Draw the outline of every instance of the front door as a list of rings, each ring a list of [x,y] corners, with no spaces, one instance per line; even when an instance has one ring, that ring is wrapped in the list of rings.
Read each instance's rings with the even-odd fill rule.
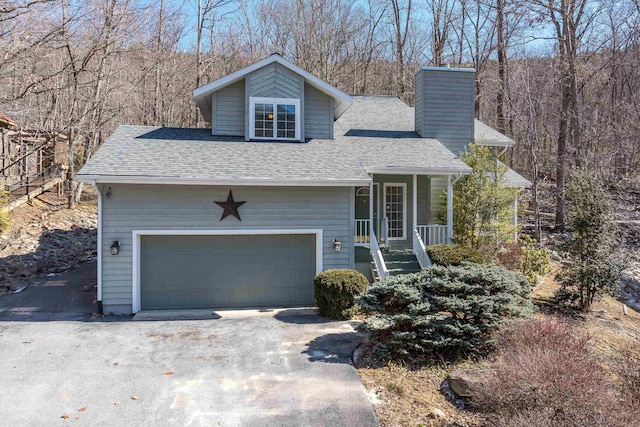
[[[369,219],[370,214],[369,187],[361,187],[356,190],[355,211],[355,219]],[[377,183],[374,183],[374,198],[373,209],[374,231],[378,237],[380,236],[379,229],[379,217],[378,213],[379,209],[379,188]]]
[[[406,184],[402,183],[386,183],[384,186],[384,192],[385,214],[388,220],[388,234],[390,240],[406,240]]]

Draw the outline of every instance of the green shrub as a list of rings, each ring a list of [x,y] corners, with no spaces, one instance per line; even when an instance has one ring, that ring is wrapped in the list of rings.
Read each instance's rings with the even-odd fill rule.
[[[550,269],[550,254],[548,250],[538,244],[528,236],[521,236],[520,242],[510,244],[506,246],[497,254],[497,263],[510,270],[522,273],[532,285],[538,283],[538,276],[549,273]]]
[[[445,266],[455,266],[459,265],[463,262],[483,263],[487,261],[484,256],[477,250],[468,246],[458,245],[436,245],[427,247],[427,251],[431,261],[435,264]]]
[[[328,270],[316,275],[314,283],[315,298],[321,315],[334,319],[350,319],[357,311],[355,304],[355,298],[365,292],[369,284],[367,278],[357,271],[345,269],[338,269],[334,270]]]
[[[418,273],[386,278],[373,285],[357,301],[364,313],[371,315],[359,328],[369,333],[376,351],[383,357],[393,357],[420,354],[452,360],[462,357],[481,355],[491,348],[490,334],[505,318],[526,315],[533,312],[533,305],[530,299],[531,288],[529,283],[521,274],[509,271],[501,266],[466,263],[459,266],[436,266]]]
[[[561,245],[569,260],[564,264],[560,275],[561,287],[555,294],[559,301],[571,304],[577,303],[582,311],[589,311],[593,302],[606,294],[613,294],[624,269],[625,264],[616,235],[616,226],[612,219],[613,207],[611,197],[601,176],[588,170],[576,169],[571,173],[571,180],[567,186],[566,193],[569,201],[566,222],[569,232],[569,238]]]

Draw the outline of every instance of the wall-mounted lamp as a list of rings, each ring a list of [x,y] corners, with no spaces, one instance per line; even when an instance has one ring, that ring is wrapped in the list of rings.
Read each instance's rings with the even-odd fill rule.
[[[110,188],[106,191],[105,196],[108,199],[110,199],[111,195],[111,188]]]
[[[341,249],[342,244],[338,238],[335,238],[333,242],[333,247],[334,251],[339,252]]]
[[[120,244],[118,240],[115,240],[110,247],[111,254],[115,256],[116,255],[118,255],[120,251]]]

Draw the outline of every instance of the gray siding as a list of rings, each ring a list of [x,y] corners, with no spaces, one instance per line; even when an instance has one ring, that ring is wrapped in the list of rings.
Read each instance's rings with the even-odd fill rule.
[[[265,97],[292,98],[302,99],[304,88],[303,90],[304,78],[277,63],[272,63],[246,76],[247,88],[247,92],[248,96]]]
[[[270,97],[300,99],[301,117],[304,118],[304,111],[305,107],[304,96],[304,78],[301,76],[276,63],[272,63],[247,75],[245,79],[245,113],[246,117],[245,124],[245,138],[249,140],[250,134],[250,97]],[[301,120],[301,137],[304,138],[305,133],[304,124],[304,120]]]
[[[474,141],[474,73],[444,69],[442,70],[422,70],[416,74],[416,107],[415,111],[416,125],[416,130],[423,138],[436,138],[451,151],[458,154],[470,143]]]
[[[244,79],[219,90],[213,94],[212,103],[213,107],[212,116],[212,135],[244,136],[245,116],[245,83]]]
[[[429,177],[425,176],[418,176],[418,184],[417,188],[418,192],[417,196],[418,206],[417,212],[418,220],[418,225],[425,225],[429,224],[431,219],[430,190],[430,181]]]
[[[444,176],[435,176],[430,179],[431,185],[431,210],[432,212],[431,223],[436,224],[445,224],[447,221],[441,221],[438,217],[439,212],[443,209],[443,195],[446,194],[447,184],[447,178]]]
[[[322,92],[305,83],[304,92],[305,106],[304,108],[305,138],[333,139],[333,107],[332,98]]]
[[[256,229],[323,229],[323,269],[353,268],[353,228],[352,219],[353,189],[349,187],[220,187],[105,184],[101,186],[102,193],[111,187],[111,198],[103,199],[102,278],[102,300],[105,313],[130,313],[132,301],[132,230],[173,229],[203,230]],[[239,210],[242,221],[230,217],[220,222],[222,209],[212,202],[226,200],[230,188],[236,201],[247,201]],[[121,253],[116,256],[109,255],[109,247],[115,239],[121,242]],[[342,252],[334,252],[332,242],[337,237],[343,244]]]

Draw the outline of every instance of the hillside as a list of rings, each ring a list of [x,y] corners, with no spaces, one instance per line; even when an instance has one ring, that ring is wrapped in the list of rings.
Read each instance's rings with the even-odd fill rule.
[[[92,188],[88,188],[83,193],[82,199],[73,210],[67,209],[66,198],[49,191],[27,204],[20,206],[11,213],[11,228],[0,237],[0,295],[20,289],[42,275],[59,273],[96,258],[96,233],[97,215],[96,196]]]

